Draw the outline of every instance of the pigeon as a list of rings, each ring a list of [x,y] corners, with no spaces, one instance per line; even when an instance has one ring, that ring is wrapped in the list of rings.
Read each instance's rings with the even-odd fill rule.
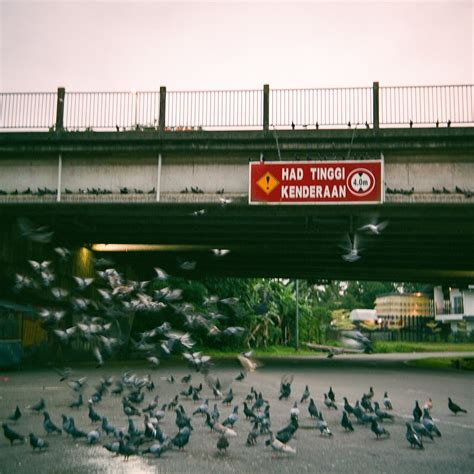
[[[295,130],[295,125],[293,121],[292,120],[291,125],[292,130]]]
[[[431,411],[433,407],[433,403],[431,398],[428,398],[425,402],[423,406],[423,409],[425,410]]]
[[[414,418],[416,419],[416,418],[420,419],[422,415],[422,411],[419,405],[419,403],[416,399],[415,404],[415,406],[412,413]]]
[[[54,233],[46,226],[38,226],[33,223],[29,218],[19,217],[17,220],[21,235],[26,238],[35,242],[43,243],[47,243],[51,242]]]
[[[102,418],[94,409],[92,405],[93,404],[89,404],[89,411],[88,416],[91,421],[91,423],[99,422],[103,419]]]
[[[87,444],[92,445],[94,445],[98,443],[100,439],[100,432],[97,430],[91,430],[87,435]]]
[[[370,400],[373,398],[374,394],[373,388],[372,385],[369,389],[369,392],[366,394],[364,394],[364,397]]]
[[[319,416],[319,411],[313,399],[314,398],[310,398],[310,402],[308,406],[308,410],[311,418],[318,418]]]
[[[223,249],[215,248],[210,250],[212,251],[212,252],[215,257],[222,257],[230,253],[230,249]]]
[[[30,444],[33,448],[33,450],[37,449],[41,450],[42,449],[46,449],[49,445],[45,440],[37,436],[32,433],[29,433],[29,436]]]
[[[242,371],[240,371],[240,372],[236,378],[234,379],[237,381],[243,381],[245,377],[245,373]]]
[[[383,401],[384,407],[388,410],[392,410],[393,408],[392,403],[389,397],[387,392],[385,392],[384,395]]]
[[[284,443],[280,442],[271,432],[271,438],[267,440],[265,444],[271,447],[275,452],[279,452],[289,454],[296,454],[296,449],[291,447]]]
[[[45,402],[43,398],[41,398],[39,402],[38,401],[35,405],[28,407],[31,408],[29,409],[38,413],[44,410],[45,408]]]
[[[247,420],[251,419],[255,419],[256,417],[255,413],[250,409],[245,401],[243,403],[244,408],[243,411],[245,416]]]
[[[154,455],[155,457],[160,458],[162,454],[166,451],[170,449],[170,445],[171,441],[169,439],[163,441],[165,442],[161,443],[155,443],[153,444],[148,448],[141,452],[141,454],[145,454],[149,453]]]
[[[306,385],[300,401],[300,403],[306,402],[310,397],[310,392],[308,386],[309,385]]]
[[[406,437],[407,441],[410,443],[411,448],[415,448],[417,447],[420,449],[424,449],[424,447],[421,439],[417,434],[412,426],[409,422],[406,422],[406,426],[407,428],[406,433]]]
[[[223,451],[225,452],[229,445],[229,442],[227,438],[224,434],[221,434],[217,442],[217,448],[220,453]]]
[[[238,355],[238,359],[244,369],[248,372],[252,372],[256,370],[258,366],[258,363],[251,359],[252,354],[252,350],[247,352],[242,352]]]
[[[344,409],[341,422],[341,426],[343,427],[345,431],[354,431],[353,425],[352,424],[350,420],[349,419],[348,414]]]
[[[78,397],[78,399],[73,402],[68,406],[71,408],[78,408],[83,405],[83,399],[82,394],[79,394]]]
[[[289,425],[288,425],[277,433],[276,438],[279,441],[285,444],[287,444],[293,437],[295,433],[298,428],[298,423],[296,418],[292,417]]]
[[[43,415],[44,417],[43,426],[47,434],[56,433],[61,434],[62,430],[57,427],[52,421],[48,412],[44,410]]]
[[[290,417],[298,417],[300,415],[300,411],[297,405],[297,402],[295,401],[293,406],[290,411]]]
[[[394,420],[394,416],[390,414],[385,411],[381,410],[378,402],[376,400],[374,403],[374,411],[378,418],[383,421],[383,420],[387,419],[392,421]]]
[[[200,414],[204,414],[208,412],[209,410],[208,399],[205,399],[203,404],[202,404],[193,412],[193,416]]]
[[[363,226],[359,228],[359,231],[374,235],[380,235],[383,230],[387,227],[388,223],[388,221],[381,221],[383,222],[375,223],[370,223]]]
[[[328,394],[325,393],[324,396],[324,403],[328,409],[333,408],[336,410],[338,409],[336,403],[335,405],[334,401],[329,398]]]
[[[383,427],[374,419],[373,419],[371,423],[371,431],[375,434],[377,439],[379,439],[379,437],[384,436],[390,437],[390,433]]]
[[[237,421],[238,419],[238,406],[234,406],[233,411],[223,422],[223,426],[229,426],[232,428]]]
[[[463,413],[467,413],[467,411],[455,403],[453,402],[451,398],[448,398],[448,406],[449,410],[455,414],[456,416],[459,412]]]
[[[22,415],[22,414],[18,406],[16,406],[16,408],[13,414],[8,417],[8,420],[12,421],[16,421],[20,419]]]
[[[419,417],[415,417],[413,423],[412,421],[412,426],[416,433],[421,437],[429,437],[433,442],[433,436],[429,430],[427,429],[425,425],[420,422],[420,418]]]
[[[119,441],[114,441],[116,442],[107,443],[102,446],[109,451],[109,452],[114,453],[117,455],[119,454],[119,448],[120,444]]]
[[[110,424],[107,417],[103,416],[102,419],[102,426],[101,424],[102,430],[108,435],[106,436],[115,435],[116,431],[116,428]]]
[[[190,436],[191,431],[188,427],[184,427],[178,433],[175,437],[171,439],[172,444],[178,448],[179,450],[183,450],[186,445],[188,444]]]
[[[335,402],[335,392],[333,390],[331,386],[330,385],[329,390],[327,395],[329,399],[330,400],[333,402]]]
[[[344,403],[344,409],[347,413],[348,415],[353,414],[354,408],[350,404],[348,401],[347,397],[343,397]]]
[[[192,375],[190,374],[187,375],[182,377],[181,379],[181,383],[186,384],[187,384],[191,381]]]
[[[246,445],[249,446],[253,446],[257,443],[257,439],[260,433],[259,426],[258,422],[256,421],[253,426],[253,427],[249,433],[247,438]]]
[[[13,445],[14,441],[19,441],[24,442],[25,437],[21,435],[9,427],[6,423],[2,423],[2,429],[3,427],[5,437],[9,440],[11,445]]]
[[[125,444],[122,438],[119,441],[119,446],[118,453],[124,456],[124,461],[128,461],[129,457],[132,455],[137,455],[138,451],[137,447],[130,443]]]
[[[293,376],[287,377],[289,376],[283,376],[281,381],[280,388],[279,400],[285,399],[287,400],[291,394],[291,384],[293,380]]]
[[[321,412],[320,411],[319,416],[317,422],[317,428],[320,430],[321,436],[332,436],[332,432],[330,430]]]
[[[233,397],[233,392],[231,387],[229,390],[229,391],[223,400],[222,403],[226,405],[230,405],[232,402],[234,395]]]
[[[423,412],[423,424],[426,429],[432,434],[434,433],[435,434],[439,437],[441,437],[441,433],[437,427],[429,414],[429,411],[425,408]]]

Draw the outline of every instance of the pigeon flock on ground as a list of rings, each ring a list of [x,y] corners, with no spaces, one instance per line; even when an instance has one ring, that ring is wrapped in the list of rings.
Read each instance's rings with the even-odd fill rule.
[[[131,456],[151,456],[159,458],[169,451],[184,450],[193,436],[194,426],[201,424],[209,430],[209,436],[215,436],[216,451],[224,455],[235,444],[245,445],[249,449],[258,446],[271,448],[274,454],[295,455],[297,451],[295,436],[302,423],[323,437],[332,438],[342,431],[366,430],[375,439],[390,438],[390,425],[403,421],[392,414],[393,405],[387,392],[377,400],[373,386],[352,405],[346,397],[337,396],[331,386],[321,398],[312,393],[308,384],[301,395],[292,390],[294,376],[282,376],[279,393],[264,394],[253,386],[243,399],[237,399],[235,387],[259,367],[250,352],[240,354],[238,358],[243,368],[230,383],[223,383],[213,370],[210,357],[193,350],[194,342],[191,335],[199,332],[223,340],[241,335],[244,329],[238,326],[226,326],[225,311],[232,311],[238,304],[238,298],[207,297],[201,310],[183,299],[183,291],[173,285],[173,279],[161,268],[155,267],[155,278],[151,281],[131,281],[113,268],[110,261],[101,258],[94,261],[95,275],[90,277],[71,276],[67,289],[61,287],[51,261],[28,261],[28,271],[15,276],[15,290],[36,302],[34,310],[44,329],[63,348],[88,347],[97,367],[128,341],[128,335],[122,335],[121,320],[136,312],[159,313],[168,312],[172,320],[180,318],[188,332],[174,330],[168,321],[131,339],[132,350],[148,361],[150,370],[158,368],[161,359],[173,354],[182,354],[194,371],[178,380],[172,374],[155,381],[150,373],[144,376],[128,371],[117,378],[105,376],[89,391],[88,377],[75,377],[71,368],[57,370],[61,382],[71,388],[72,400],[62,412],[51,412],[48,399],[43,398],[25,409],[18,406],[2,425],[4,436],[11,445],[28,440],[34,452],[54,449],[54,436],[67,436],[76,441],[83,439],[87,445],[102,445],[104,449],[127,460]],[[410,447],[424,449],[425,442],[442,436],[431,414],[434,403],[429,399],[421,406],[415,401],[412,420],[406,423],[406,439]],[[30,221],[19,222],[22,234],[31,240],[43,243],[51,242],[51,233],[48,228],[34,226]],[[14,426],[24,415],[42,414],[44,432],[18,432]],[[284,426],[273,426],[269,398],[288,404],[288,423]],[[56,246],[56,265],[66,268],[72,251]],[[110,408],[113,404],[121,406],[122,418],[113,420],[102,414],[102,407]],[[159,400],[162,383],[177,388],[172,399]],[[341,413],[340,425],[329,425],[324,416],[330,411]],[[165,433],[162,421],[174,417],[176,428],[171,432]],[[455,414],[467,412],[449,398],[448,409]],[[181,269],[193,269],[193,262],[180,262]],[[84,427],[85,413],[92,424],[92,429]]]
[[[62,413],[51,413],[48,409],[48,401],[43,398],[22,410],[19,405],[2,425],[5,438],[11,444],[29,442],[34,452],[55,448],[54,436],[65,436],[88,445],[102,445],[105,450],[126,460],[131,456],[148,456],[159,458],[171,451],[182,451],[190,443],[196,426],[201,425],[209,430],[209,436],[214,438],[216,453],[223,455],[234,446],[270,448],[275,455],[297,455],[295,436],[302,424],[306,433],[309,428],[322,437],[333,438],[344,432],[350,433],[360,429],[367,432],[368,439],[390,439],[391,426],[404,423],[406,427],[406,441],[411,448],[423,450],[427,439],[431,444],[442,435],[432,416],[433,402],[429,397],[422,406],[416,400],[412,413],[412,421],[405,421],[393,414],[394,405],[387,392],[377,400],[372,386],[352,405],[346,397],[337,396],[333,388],[329,387],[321,403],[307,384],[302,394],[292,392],[293,376],[282,376],[279,393],[264,394],[253,386],[243,400],[237,400],[232,385],[238,384],[250,374],[245,368],[231,382],[223,383],[212,372],[188,374],[179,379],[171,374],[160,377],[156,384],[151,375],[140,376],[130,371],[125,372],[118,378],[103,376],[90,392],[87,377],[75,378],[72,369],[57,370],[61,381],[71,389],[73,400]],[[270,396],[287,404],[288,422],[284,427],[272,425]],[[20,433],[14,427],[22,417],[39,416],[43,415],[43,432]],[[110,420],[100,413],[113,404],[122,406],[123,415],[118,419]],[[176,388],[175,395],[169,400],[160,400],[159,393],[163,383]],[[341,413],[340,424],[329,426],[324,415],[330,411]],[[455,415],[468,412],[449,398],[448,409]],[[174,418],[175,429],[167,434],[162,426],[165,418]],[[243,353],[240,357],[252,362],[251,353]],[[86,413],[92,427],[84,427]],[[81,426],[75,425],[78,418]]]

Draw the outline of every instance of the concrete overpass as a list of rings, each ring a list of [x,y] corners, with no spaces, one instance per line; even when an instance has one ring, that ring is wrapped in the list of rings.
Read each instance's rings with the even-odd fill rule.
[[[17,216],[25,216],[56,231],[53,243],[76,246],[102,243],[156,245],[146,251],[121,253],[115,257],[146,273],[154,265],[162,265],[173,271],[194,275],[210,275],[306,277],[325,279],[369,279],[410,280],[465,284],[474,281],[474,256],[471,249],[474,238],[474,127],[441,124],[414,128],[382,127],[372,118],[368,125],[334,129],[297,126],[288,128],[263,126],[261,130],[173,130],[165,128],[106,131],[66,131],[62,127],[46,132],[17,131],[0,134],[0,215],[3,222],[1,259],[9,268],[18,257],[44,251],[18,241]],[[385,202],[379,205],[361,206],[248,206],[248,160],[296,160],[368,159],[382,156],[385,164]],[[390,222],[381,236],[363,236],[361,259],[351,264],[342,260],[340,245],[343,238],[374,218]],[[186,273],[178,267],[181,260],[197,260],[196,270]],[[230,248],[230,254],[220,258],[212,257],[211,248]],[[220,197],[231,199],[232,203],[221,205]],[[194,216],[194,211],[203,209],[204,213]],[[203,190],[195,194],[190,188]]]

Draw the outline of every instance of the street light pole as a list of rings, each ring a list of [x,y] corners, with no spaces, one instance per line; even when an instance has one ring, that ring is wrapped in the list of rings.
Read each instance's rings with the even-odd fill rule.
[[[296,330],[295,345],[295,349],[299,351],[299,281],[300,280],[296,279]]]

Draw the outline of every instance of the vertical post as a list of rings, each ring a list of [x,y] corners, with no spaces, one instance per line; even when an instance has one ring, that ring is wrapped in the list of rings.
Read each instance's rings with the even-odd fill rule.
[[[162,86],[160,88],[160,99],[159,120],[159,129],[162,133],[165,129],[165,125],[166,103],[166,87]]]
[[[59,87],[57,91],[57,107],[56,122],[55,127],[56,131],[62,131],[64,128],[63,124],[64,112],[64,110],[65,88],[61,87]]]
[[[295,345],[295,349],[299,351],[299,281],[300,280],[296,279],[296,328]]]
[[[379,82],[373,82],[373,125],[374,129],[378,129],[379,127]]]
[[[269,128],[269,85],[265,83],[263,90],[263,130],[268,132]]]
[[[156,202],[160,202],[161,182],[161,177],[162,161],[162,157],[161,153],[159,153],[158,158],[157,178],[156,187]]]
[[[58,158],[58,170],[57,189],[57,202],[60,202],[61,200],[61,190],[62,170],[62,157],[61,153],[59,153]]]

